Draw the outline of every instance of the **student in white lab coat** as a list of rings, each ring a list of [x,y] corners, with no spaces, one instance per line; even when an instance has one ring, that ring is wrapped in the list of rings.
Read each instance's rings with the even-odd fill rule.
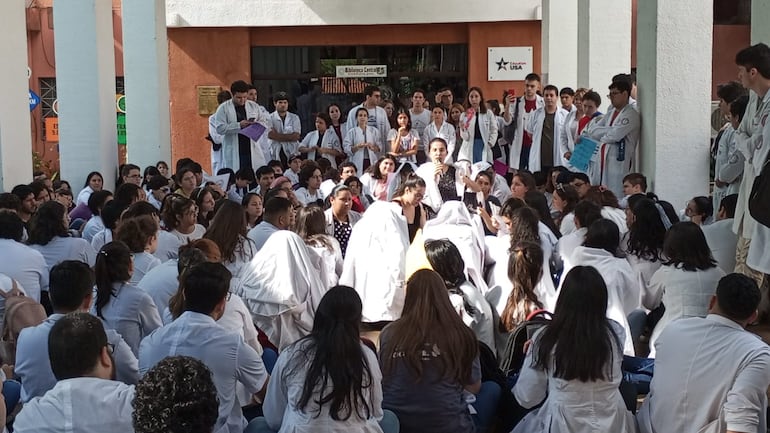
[[[229,168],[236,171],[244,167],[255,169],[266,164],[270,156],[264,153],[265,147],[262,143],[267,143],[267,133],[262,134],[258,142],[243,137],[244,147],[243,152],[239,151],[240,142],[242,136],[238,133],[241,129],[258,122],[269,129],[270,121],[268,113],[257,103],[247,99],[248,91],[248,84],[240,80],[235,82],[230,86],[233,98],[220,104],[214,116],[214,124],[217,133],[224,136],[222,144],[222,163],[221,168]],[[240,121],[237,112],[241,110],[240,106],[245,108],[245,117]]]
[[[385,427],[385,419],[394,420],[395,415],[391,413],[386,417],[382,407],[381,371],[376,356],[358,337],[358,328],[361,318],[362,302],[353,288],[337,286],[329,290],[320,301],[312,331],[309,335],[283,350],[276,363],[263,406],[264,418],[256,418],[249,426],[248,431],[323,431],[367,433],[394,433]]]
[[[458,160],[466,159],[472,163],[485,161],[491,164],[493,160],[492,147],[497,143],[498,135],[498,123],[495,115],[491,110],[487,110],[482,91],[477,87],[471,87],[466,95],[465,104],[466,111],[461,116],[459,121],[460,135],[462,139],[458,155]]]
[[[686,431],[711,432],[723,431],[738,432],[766,432],[767,392],[770,381],[770,347],[756,335],[744,329],[756,320],[756,313],[761,295],[755,283],[749,278],[740,274],[730,274],[720,280],[716,288],[716,294],[710,298],[708,315],[704,318],[698,317],[680,319],[670,324],[657,341],[657,356],[650,391],[640,409],[637,418],[641,433],[681,432]],[[711,376],[716,370],[720,372],[711,380],[692,380]]]
[[[641,128],[639,113],[629,102],[631,87],[630,82],[621,80],[612,83],[609,87],[612,107],[604,117],[594,126],[590,130],[584,131],[589,137],[599,142],[599,175],[600,183],[607,186],[617,197],[622,197],[622,180],[625,175],[632,171]]]
[[[270,114],[269,121],[270,131],[266,134],[270,144],[271,153],[269,159],[280,160],[284,165],[288,160],[288,158],[298,152],[299,140],[302,132],[299,116],[288,111],[288,94],[285,92],[278,92],[274,95],[273,100],[276,110]]]
[[[543,98],[537,94],[540,86],[540,78],[538,74],[530,73],[525,78],[525,93],[522,97],[515,98],[511,95],[506,95],[503,113],[505,127],[514,124],[512,137],[503,137],[511,143],[509,158],[509,166],[515,170],[526,170],[529,159],[529,152],[531,148],[532,138],[530,134],[525,131],[525,127],[528,123],[530,117],[535,110],[543,107],[544,103]]]
[[[608,289],[599,271],[589,266],[574,267],[565,277],[565,282],[554,312],[554,320],[534,335],[517,382],[512,391],[518,403],[525,408],[531,408],[544,401],[542,407],[529,414],[514,428],[514,433],[566,432],[575,433],[612,432],[619,433],[636,433],[636,424],[633,414],[627,409],[618,387],[622,377],[621,366],[624,341],[623,330],[618,324],[605,316],[609,303]]]
[[[14,431],[21,433],[59,433],[72,432],[93,433],[104,432],[106,426],[115,431],[128,432],[134,431],[132,424],[132,401],[134,397],[134,386],[111,380],[115,366],[112,356],[112,347],[108,340],[103,324],[99,319],[87,313],[72,313],[58,320],[51,329],[49,336],[48,352],[52,371],[58,382],[44,396],[35,398],[26,403],[14,422]]]
[[[331,118],[325,113],[318,113],[315,120],[316,130],[312,131],[305,136],[298,149],[299,153],[306,154],[308,160],[317,160],[320,158],[324,158],[328,160],[333,168],[337,168],[336,158],[346,156],[342,150],[342,146],[335,132],[331,127]]]
[[[714,294],[718,282],[725,274],[717,265],[711,254],[708,244],[699,226],[691,222],[680,222],[673,225],[666,235],[663,250],[663,254],[667,261],[651,278],[648,291],[643,299],[644,306],[649,309],[657,308],[661,303],[665,306],[665,312],[653,330],[650,340],[650,358],[655,358],[655,343],[668,324],[678,319],[688,317],[705,317],[708,311],[710,300]]]
[[[454,126],[445,121],[445,110],[440,106],[436,106],[431,110],[432,120],[425,128],[422,137],[422,143],[427,144],[437,137],[443,138],[447,143],[448,148],[447,150],[449,155],[453,154],[456,144],[456,132]]]
[[[180,307],[181,314],[172,322],[154,332],[142,341],[139,356],[139,371],[144,374],[166,357],[179,355],[192,357],[201,361],[211,370],[219,402],[215,433],[241,433],[247,424],[241,409],[241,402],[236,393],[236,387],[241,383],[250,396],[263,397],[269,376],[257,351],[247,345],[242,336],[217,324],[217,320],[224,316],[232,276],[221,263],[199,263],[184,273],[180,281],[180,292],[184,294]]]
[[[633,356],[635,352],[627,319],[627,315],[639,306],[640,292],[638,284],[633,271],[626,260],[615,255],[619,245],[620,237],[617,227],[613,222],[605,219],[600,219],[589,226],[583,246],[576,248],[571,257],[571,266],[588,266],[596,268],[604,279],[608,296],[608,302],[606,310],[607,318],[616,322],[623,328],[624,336],[624,345],[620,347],[626,355]],[[568,279],[564,278],[561,283],[562,287]],[[564,272],[568,273],[569,269],[564,268]]]
[[[311,255],[304,241],[296,234],[287,230],[280,230],[272,234],[242,273],[241,281],[234,291],[244,300],[259,328],[263,330],[271,342],[281,350],[310,333],[316,308],[323,294],[328,288],[320,276],[321,270]]]
[[[209,134],[207,138],[212,143],[211,158],[212,168],[212,173],[217,173],[222,166],[222,146],[224,139],[224,134],[217,132],[215,114],[213,114],[208,118],[209,130]],[[217,94],[217,103],[220,104],[232,98],[230,91],[225,90]]]
[[[406,218],[402,214],[402,208],[397,203],[378,201],[371,204],[353,230],[348,243],[340,284],[355,288],[361,297],[363,304],[363,321],[371,323],[394,320],[400,317],[405,295],[405,255],[410,243]]]
[[[450,201],[460,201],[464,198],[465,186],[465,179],[471,174],[468,161],[460,161],[455,165],[448,163],[448,154],[447,143],[442,137],[435,137],[428,145],[428,152],[429,162],[424,163],[415,171],[426,183],[426,193],[422,202],[432,209],[434,213],[438,213],[443,204]]]
[[[729,124],[720,133],[716,147],[714,189],[712,194],[714,210],[718,209],[723,198],[728,195],[738,193],[744,168],[745,156],[736,148],[735,131],[740,125],[748,103],[748,96],[741,96],[729,105]]]
[[[723,198],[717,212],[717,216],[715,222],[706,226],[702,226],[702,230],[706,239],[712,254],[718,265],[726,274],[734,272],[735,267],[736,257],[735,253],[738,239],[736,234],[732,232],[732,228],[738,196],[738,194],[732,194]]]
[[[574,171],[576,168],[569,166],[569,157],[574,150],[575,143],[582,129],[580,126],[580,121],[585,115],[582,102],[584,97],[588,90],[584,88],[579,88],[574,93],[573,103],[570,109],[561,108],[567,113],[564,118],[563,128],[560,130],[561,137],[559,141],[561,148],[560,152],[565,166]],[[560,96],[564,104],[565,97],[569,99],[569,88],[562,88]]]
[[[98,252],[95,266],[96,298],[91,312],[104,321],[107,326],[117,331],[131,348],[134,354],[138,354],[139,345],[141,340],[162,325],[158,311],[151,297],[143,290],[129,283],[133,269],[130,250],[123,242],[115,241],[107,244]]]
[[[568,113],[558,107],[558,87],[551,85],[546,85],[543,91],[544,106],[536,110],[530,115],[528,123],[524,125],[525,131],[531,135],[532,141],[527,168],[530,172],[544,171],[551,167],[558,166],[564,166],[568,163],[563,159],[562,148],[566,146],[561,142],[564,121]]]
[[[356,167],[358,173],[362,173],[372,164],[377,160],[378,156],[382,149],[381,144],[382,140],[378,129],[368,125],[369,111],[365,108],[361,107],[356,110],[355,119],[355,123],[348,122],[348,130],[343,141],[343,148],[349,159]]]
[[[482,290],[469,279],[466,264],[456,244],[448,239],[426,240],[425,245],[426,258],[432,269],[436,271],[444,280],[449,292],[450,300],[465,324],[473,330],[479,341],[487,345],[490,349],[495,350],[494,329],[494,317],[491,307],[482,294]]]
[[[387,112],[380,106],[381,100],[381,91],[377,86],[369,85],[364,88],[365,101],[361,104],[349,109],[345,126],[348,131],[360,126],[358,117],[360,108],[364,108],[367,112],[367,125],[376,130],[378,135],[369,138],[372,143],[381,149],[384,149],[386,145],[385,140],[389,131],[391,128]],[[364,172],[359,168],[359,173]]]
[[[40,252],[43,256],[49,269],[58,263],[65,260],[80,260],[90,265],[94,265],[96,253],[93,248],[86,240],[70,236],[68,231],[69,219],[64,205],[56,201],[49,201],[42,204],[30,220],[28,245],[32,248]]]

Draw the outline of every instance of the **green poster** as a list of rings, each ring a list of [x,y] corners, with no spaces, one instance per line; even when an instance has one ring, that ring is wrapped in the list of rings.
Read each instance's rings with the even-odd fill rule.
[[[126,118],[124,113],[117,113],[117,143],[120,145],[126,145],[127,141],[126,140]]]

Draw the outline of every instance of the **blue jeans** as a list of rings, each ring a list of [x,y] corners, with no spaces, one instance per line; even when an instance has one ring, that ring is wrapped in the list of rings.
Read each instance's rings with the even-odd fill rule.
[[[649,394],[650,383],[654,373],[654,359],[634,357],[624,355],[622,364],[623,380],[635,386],[637,394]]]
[[[495,382],[492,381],[482,382],[481,390],[476,395],[476,400],[472,405],[477,413],[472,417],[478,433],[487,433],[496,415],[501,394],[501,387]]]
[[[20,399],[20,395],[21,385],[18,381],[12,380],[5,380],[3,384],[2,394],[5,400],[6,410],[6,414],[11,414],[13,410],[16,406]]]
[[[400,429],[400,425],[397,416],[391,410],[384,410],[383,418],[378,422],[384,433],[399,433]],[[268,426],[264,417],[257,417],[250,422],[244,431],[244,433],[276,433],[276,430],[273,430]]]
[[[278,356],[277,352],[270,348],[263,348],[263,352],[262,359],[266,369],[269,374],[272,374],[272,371],[276,363]]]

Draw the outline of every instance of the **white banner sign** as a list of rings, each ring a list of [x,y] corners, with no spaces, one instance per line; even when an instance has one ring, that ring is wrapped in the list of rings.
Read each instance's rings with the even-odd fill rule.
[[[488,47],[488,81],[520,81],[524,80],[526,75],[533,72],[533,47]]]
[[[357,78],[380,77],[387,77],[387,65],[343,65],[341,66],[336,66],[336,76],[339,78]]]

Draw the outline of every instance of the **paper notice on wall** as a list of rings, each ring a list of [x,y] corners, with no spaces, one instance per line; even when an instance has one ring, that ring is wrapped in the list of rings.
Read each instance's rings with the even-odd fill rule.
[[[526,75],[533,72],[533,47],[488,47],[488,81],[521,81],[525,79]]]

